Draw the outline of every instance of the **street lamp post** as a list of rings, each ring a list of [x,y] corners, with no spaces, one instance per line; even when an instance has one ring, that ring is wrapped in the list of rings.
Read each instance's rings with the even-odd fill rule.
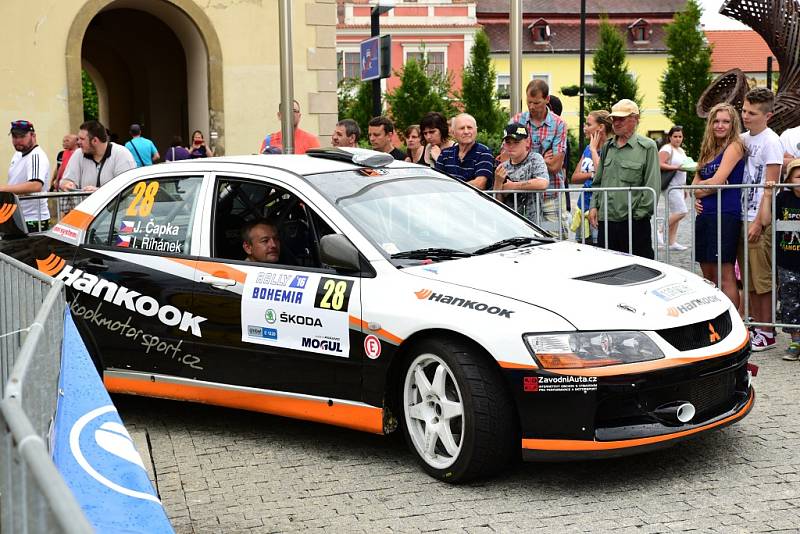
[[[279,28],[280,50],[280,68],[281,78],[280,82],[281,94],[281,101],[280,105],[281,117],[282,149],[283,153],[294,154],[293,86],[292,45],[291,47],[292,35],[291,27],[292,23],[292,10],[290,0],[281,0],[279,4]]]
[[[380,15],[389,11],[394,7],[395,0],[380,0],[372,7],[371,14],[371,37],[376,37],[380,35]],[[381,89],[381,77],[372,80],[372,98],[373,116],[378,116],[382,114]]]
[[[579,143],[579,153],[583,154],[585,138],[584,140],[583,130],[585,111],[585,87],[584,83],[585,75],[586,27],[586,0],[581,0],[580,23],[580,65],[579,72],[580,79],[579,84],[579,129],[578,133]]]

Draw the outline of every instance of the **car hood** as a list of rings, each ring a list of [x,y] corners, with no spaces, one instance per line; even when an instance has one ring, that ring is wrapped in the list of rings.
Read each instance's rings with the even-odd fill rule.
[[[525,247],[508,251],[408,268],[403,271],[413,276],[480,290],[510,298],[546,309],[561,316],[580,330],[630,329],[635,330],[654,330],[682,326],[716,317],[730,307],[730,302],[721,291],[688,271],[643,258],[564,241],[556,243]],[[619,277],[643,280],[620,285]]]

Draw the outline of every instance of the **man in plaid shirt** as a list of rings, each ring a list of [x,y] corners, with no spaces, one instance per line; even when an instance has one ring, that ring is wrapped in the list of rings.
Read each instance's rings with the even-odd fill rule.
[[[548,170],[550,182],[548,188],[552,189],[563,188],[565,183],[564,161],[567,145],[567,128],[565,122],[547,107],[550,99],[548,83],[538,79],[530,82],[526,89],[528,111],[516,114],[508,124],[517,122],[524,124],[529,132],[531,141],[531,150],[537,152],[543,156]],[[564,194],[547,192],[543,194],[542,211],[542,220],[545,228],[563,238],[567,238],[566,215],[566,203]]]

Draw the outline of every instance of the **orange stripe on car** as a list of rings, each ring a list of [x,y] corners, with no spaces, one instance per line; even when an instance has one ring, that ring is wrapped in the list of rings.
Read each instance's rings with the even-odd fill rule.
[[[14,204],[7,204],[3,203],[5,204],[0,205],[0,224],[5,222],[9,220],[16,211],[18,205]]]
[[[373,330],[369,329],[368,322],[361,320],[354,316],[350,316],[349,319],[351,325],[368,331],[394,344],[399,345],[403,342],[403,339],[383,329]]]
[[[93,219],[93,216],[84,212],[74,209],[73,209],[62,218],[60,222],[81,230],[86,230]]]
[[[534,370],[539,368],[535,363],[527,364],[523,364],[511,362],[503,361],[497,361],[501,368],[510,369]]]
[[[632,448],[677,439],[733,422],[744,417],[750,411],[755,399],[754,391],[745,406],[738,412],[726,418],[704,426],[669,434],[636,439],[604,442],[599,441],[577,440],[537,439],[522,439],[522,449],[546,451],[599,451]]]
[[[246,279],[246,273],[225,264],[206,261],[196,261],[177,258],[167,258],[171,261],[176,262],[194,268],[207,274],[221,278],[226,278],[244,284]]]
[[[383,410],[377,407],[359,406],[319,399],[290,398],[265,392],[254,392],[166,382],[151,382],[148,375],[138,379],[105,376],[104,383],[109,392],[144,395],[160,398],[189,401],[260,412],[349,428],[370,433],[383,434]]]
[[[650,361],[601,367],[579,369],[575,368],[569,369],[562,369],[546,368],[547,371],[559,375],[600,377],[601,376],[614,376],[639,373],[672,368],[679,366],[698,362],[715,358],[733,353],[740,350],[749,343],[749,334],[740,345],[732,350],[701,357],[686,357],[665,359]]]

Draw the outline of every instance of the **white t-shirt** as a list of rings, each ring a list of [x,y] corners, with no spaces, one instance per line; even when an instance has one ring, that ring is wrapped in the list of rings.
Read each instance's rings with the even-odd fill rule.
[[[743,180],[743,184],[764,184],[767,165],[774,164],[783,165],[783,148],[779,137],[771,128],[767,128],[753,137],[748,131],[741,135],[741,139],[745,146],[747,154]],[[748,221],[755,220],[763,194],[763,188],[746,189],[747,203],[747,209],[743,211],[743,218],[746,214]]]
[[[796,158],[800,158],[800,126],[799,126],[785,130],[780,136],[780,139],[784,152],[791,154]]]
[[[670,156],[667,160],[667,165],[677,165],[679,166],[683,164],[687,157],[685,152],[682,148],[674,149],[670,143],[668,143],[661,147],[660,152],[664,152],[670,154]],[[669,185],[686,185],[686,171],[677,170]]]
[[[47,154],[37,145],[27,153],[15,152],[9,168],[8,185],[22,184],[28,181],[37,181],[41,183],[41,191],[46,191],[45,185],[49,183],[50,164]],[[20,201],[23,216],[26,221],[32,221],[49,220],[50,215],[46,200],[40,200]]]

